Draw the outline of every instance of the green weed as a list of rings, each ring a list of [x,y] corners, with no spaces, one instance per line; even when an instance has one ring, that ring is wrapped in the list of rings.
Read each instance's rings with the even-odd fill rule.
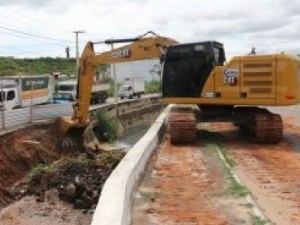
[[[94,129],[94,131],[97,137],[100,141],[107,142],[112,142],[116,140],[117,139],[117,135],[118,125],[117,121],[115,118],[109,117],[107,113],[103,111],[97,111],[96,113],[97,125]]]
[[[252,215],[251,218],[251,224],[254,225],[266,225],[268,222],[260,217],[258,216],[256,216]]]

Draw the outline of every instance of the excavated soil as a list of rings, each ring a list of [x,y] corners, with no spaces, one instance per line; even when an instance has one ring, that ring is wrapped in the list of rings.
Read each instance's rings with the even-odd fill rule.
[[[0,141],[0,181],[1,185],[0,194],[0,209],[14,200],[12,195],[8,191],[9,187],[17,181],[25,176],[28,171],[39,164],[47,164],[62,157],[64,154],[56,146],[57,140],[56,133],[53,133],[54,125],[44,124],[18,130],[18,131],[1,136]]]
[[[83,149],[70,149],[62,151],[59,145],[60,137],[58,137],[55,124],[44,124],[21,129],[15,132],[7,134],[1,137],[0,144],[0,179],[1,183],[0,192],[0,225],[24,225],[41,224],[45,225],[50,224],[62,225],[73,224],[90,224],[92,216],[100,195],[103,186],[107,178],[125,154],[119,151],[109,152],[98,150],[83,151]]]
[[[83,153],[83,149],[79,146],[66,149],[59,147],[62,136],[58,132],[58,127],[54,124],[45,124],[32,126],[10,133],[0,136],[0,225],[54,224],[58,225],[77,224],[83,225],[90,224],[94,209],[98,200],[103,185],[108,176],[124,155],[123,153],[114,151],[114,154],[106,154],[102,151],[93,152],[89,151]],[[127,128],[135,126],[140,124],[151,123],[159,112],[160,107],[153,107],[147,114],[139,112],[128,116],[124,116],[125,120],[123,126]],[[103,149],[114,149],[119,147],[114,147],[103,145]]]

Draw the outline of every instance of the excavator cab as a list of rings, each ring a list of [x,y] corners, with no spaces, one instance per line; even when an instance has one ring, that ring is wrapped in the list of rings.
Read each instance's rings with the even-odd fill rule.
[[[178,97],[183,98],[191,98],[200,97],[200,94],[212,70],[216,66],[222,66],[225,61],[225,56],[223,44],[215,41],[204,42],[172,45],[168,49],[164,58],[163,75],[162,96],[168,98],[174,98]]]
[[[196,99],[200,98],[203,89],[213,69],[217,66],[223,66],[225,61],[225,56],[223,44],[215,41],[207,41],[209,42],[204,42],[185,44],[181,44],[173,45],[168,48],[163,62],[162,97],[169,99],[175,103],[179,99],[184,99],[185,103],[189,99]],[[177,106],[172,108],[172,112],[169,121],[169,132],[172,144],[191,143],[196,140],[196,133],[197,129],[196,124],[196,119],[192,108],[188,107]]]

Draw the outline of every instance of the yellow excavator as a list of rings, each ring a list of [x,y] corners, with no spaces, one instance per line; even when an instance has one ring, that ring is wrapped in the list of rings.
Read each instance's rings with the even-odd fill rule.
[[[196,134],[196,121],[228,121],[232,122],[243,130],[250,138],[256,142],[265,143],[276,143],[282,139],[283,128],[281,116],[273,113],[260,106],[281,106],[294,105],[300,103],[300,57],[283,54],[261,55],[249,55],[233,57],[227,64],[226,62],[223,44],[215,41],[195,43],[174,45],[169,47],[166,53],[164,62],[162,90],[163,101],[166,103],[187,104],[196,104],[200,109],[196,116],[191,111],[181,110],[175,110],[169,119],[171,140],[173,143],[188,142],[194,142]]]
[[[222,43],[214,41],[180,44],[175,40],[157,35],[151,32],[153,37],[140,36],[132,39],[108,40],[104,43],[110,44],[115,43],[134,42],[111,51],[95,54],[93,42],[87,43],[80,60],[78,99],[74,107],[74,114],[72,118],[63,118],[60,123],[62,131],[74,130],[86,127],[89,123],[89,109],[92,83],[97,65],[161,57],[163,62],[162,85],[162,101],[166,103],[183,104],[197,104],[200,110],[195,113],[194,111],[178,108],[173,111],[169,119],[170,134],[172,143],[195,142],[197,121],[231,121],[247,133],[255,141],[265,143],[274,143],[281,140],[283,129],[281,116],[273,113],[260,106],[279,106],[294,105],[300,103],[300,61],[298,57],[284,54],[236,56],[226,63],[224,47]]]

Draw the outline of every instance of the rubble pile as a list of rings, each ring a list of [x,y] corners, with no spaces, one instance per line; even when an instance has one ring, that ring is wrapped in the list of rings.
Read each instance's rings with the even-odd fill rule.
[[[26,182],[19,186],[14,188],[14,195],[19,198],[28,195],[35,195],[38,202],[47,201],[51,203],[54,203],[60,200],[66,201],[73,204],[73,208],[82,209],[94,209],[97,203],[103,186],[106,180],[112,171],[123,157],[125,153],[119,152],[102,152],[98,154],[88,153],[81,155],[77,158],[71,158],[59,160],[52,164],[47,166],[35,168]]]

